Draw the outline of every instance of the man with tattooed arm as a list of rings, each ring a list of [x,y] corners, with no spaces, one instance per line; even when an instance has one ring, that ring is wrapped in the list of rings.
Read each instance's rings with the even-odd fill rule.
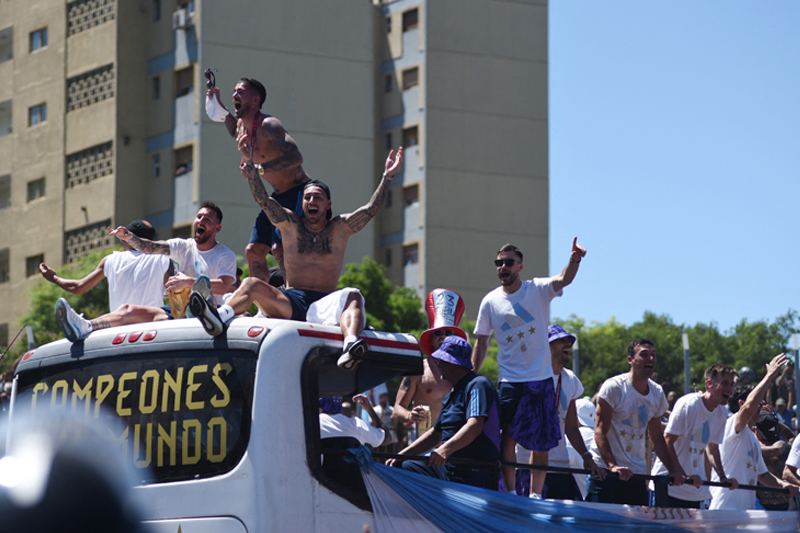
[[[246,278],[226,304],[216,309],[208,305],[200,293],[193,292],[190,302],[191,312],[200,319],[207,332],[212,335],[222,335],[227,323],[254,303],[270,317],[312,322],[340,326],[344,335],[343,353],[338,362],[339,367],[349,370],[355,367],[366,351],[366,343],[358,338],[365,325],[364,298],[357,289],[349,288],[336,291],[348,239],[363,228],[378,212],[386,196],[392,179],[401,164],[403,151],[402,146],[395,154],[392,150],[387,158],[381,182],[368,203],[352,213],[332,217],[330,189],[318,180],[308,182],[303,188],[302,205],[302,217],[280,205],[275,199],[268,196],[252,161],[244,160],[241,169],[250,186],[253,196],[274,225],[281,231],[283,239],[283,258],[286,274],[286,289],[276,289],[264,281],[253,277]]]
[[[235,87],[232,97],[234,105],[233,117],[219,101],[220,90],[212,85],[208,90],[207,97],[218,108],[228,131],[237,142],[243,161],[251,162],[258,174],[270,184],[274,191],[271,196],[282,206],[300,215],[303,186],[311,180],[302,168],[303,158],[294,139],[288,134],[279,120],[260,111],[268,95],[263,85],[255,79],[241,78]],[[250,269],[250,275],[266,281],[270,278],[265,256],[272,251],[279,263],[282,252],[281,242],[265,212],[261,211],[256,219],[249,243],[245,249]]]

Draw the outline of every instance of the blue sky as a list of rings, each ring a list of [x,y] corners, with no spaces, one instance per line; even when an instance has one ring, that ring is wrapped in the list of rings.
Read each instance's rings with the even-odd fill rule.
[[[573,235],[589,250],[576,280],[552,306],[551,316],[564,318],[572,313],[589,321],[606,321],[612,316],[626,325],[638,321],[646,310],[670,315],[677,324],[716,323],[724,332],[742,320],[773,319],[791,309],[800,310],[797,269],[800,262],[798,235],[800,184],[800,1],[685,0],[603,1],[549,0],[550,197],[550,274],[556,274],[566,265]]]

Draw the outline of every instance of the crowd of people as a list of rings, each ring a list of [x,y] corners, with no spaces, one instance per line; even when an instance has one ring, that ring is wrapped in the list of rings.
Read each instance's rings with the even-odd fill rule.
[[[655,343],[642,337],[629,342],[626,355],[630,371],[607,379],[590,402],[578,377],[567,367],[575,337],[558,324],[549,324],[549,305],[575,278],[587,250],[574,239],[564,271],[552,277],[522,280],[523,252],[511,243],[501,246],[493,260],[500,285],[485,296],[479,306],[472,344],[467,333],[458,326],[465,307],[458,293],[437,288],[425,299],[430,328],[421,335],[420,346],[425,355],[422,375],[404,378],[392,406],[387,390],[352,397],[352,403],[333,398],[320,398],[320,436],[324,439],[350,438],[399,455],[385,462],[419,474],[538,499],[584,499],[595,502],[654,505],[657,486],[640,475],[668,476],[670,507],[748,509],[756,507],[756,492],[738,487],[757,484],[786,490],[757,493],[762,508],[789,509],[800,491],[800,446],[794,436],[796,422],[790,364],[783,353],[772,359],[758,383],[754,371],[716,364],[705,370],[705,390],[669,399],[654,378],[657,357]],[[336,290],[348,240],[378,213],[403,159],[403,147],[389,153],[380,182],[368,203],[352,213],[333,216],[330,188],[306,174],[299,148],[278,119],[260,112],[267,92],[259,81],[243,77],[233,89],[233,115],[220,103],[219,90],[210,83],[205,107],[210,118],[225,125],[241,153],[240,171],[260,208],[246,252],[251,275],[240,281],[234,253],[215,239],[222,228],[223,212],[214,202],[203,202],[195,218],[192,238],[155,240],[155,228],[142,219],[109,231],[123,243],[124,251],[106,256],[92,273],[80,280],[63,279],[43,262],[39,268],[45,279],[77,295],[108,279],[110,310],[101,317],[87,321],[62,298],[56,304],[56,318],[70,342],[82,342],[94,331],[123,324],[196,317],[209,335],[222,335],[229,322],[255,304],[265,316],[340,326],[344,340],[338,367],[351,371],[362,360],[368,346],[360,336],[366,324],[365,300],[357,288]],[[494,384],[478,373],[486,358],[492,334],[498,346],[499,383]],[[532,469],[503,468],[499,482],[488,464],[498,462],[532,464]],[[589,472],[581,475],[547,471],[547,467],[574,467]],[[270,252],[281,267],[272,274],[265,263]],[[366,413],[366,421],[359,418],[353,403]],[[171,305],[162,305],[165,290]],[[261,179],[273,188],[269,195]]]

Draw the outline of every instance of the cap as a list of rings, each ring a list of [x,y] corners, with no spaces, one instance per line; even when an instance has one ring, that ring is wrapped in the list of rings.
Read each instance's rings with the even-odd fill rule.
[[[572,335],[567,333],[561,325],[557,324],[553,324],[548,327],[548,342],[552,342],[559,339],[564,338],[569,338],[574,345],[576,337]]]
[[[473,369],[471,358],[472,351],[469,341],[456,336],[448,336],[443,341],[439,348],[431,354],[432,357],[445,362],[461,366],[469,370]]]
[[[428,295],[425,302],[425,309],[428,315],[429,329],[420,334],[420,347],[424,353],[431,355],[434,350],[432,340],[434,332],[446,329],[452,330],[453,334],[463,339],[468,340],[467,334],[461,329],[457,327],[465,310],[465,304],[459,294],[448,289],[438,288],[431,291]]]
[[[774,404],[775,406],[782,405],[787,405],[787,404],[786,400],[782,398],[778,398],[775,402]]]
[[[153,240],[156,234],[156,230],[148,221],[141,219],[137,219],[127,225],[126,229],[138,237],[149,240]]]
[[[323,397],[319,398],[319,408],[324,412],[332,415],[334,414],[338,414],[342,412],[342,396],[331,396],[329,397]]]
[[[779,440],[779,426],[777,417],[773,413],[766,411],[760,413],[760,420],[756,423],[756,427],[761,433],[766,441],[772,443]]]
[[[588,399],[584,398],[576,399],[576,406],[577,416],[582,426],[594,428],[595,424],[595,417],[596,409],[594,404]]]
[[[745,366],[739,370],[738,374],[740,379],[748,379],[751,381],[755,380],[755,374],[753,370],[749,367]]]

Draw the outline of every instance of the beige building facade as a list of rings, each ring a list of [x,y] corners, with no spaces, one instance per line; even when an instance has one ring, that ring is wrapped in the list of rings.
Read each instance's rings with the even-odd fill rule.
[[[498,245],[511,240],[526,251],[526,273],[547,275],[548,180],[547,111],[547,1],[460,0],[375,2],[368,0],[312,1],[103,0],[0,0],[0,239],[0,348],[10,340],[27,305],[25,295],[42,260],[57,269],[93,249],[113,244],[105,229],[144,217],[157,227],[159,238],[188,235],[200,201],[218,202],[225,215],[219,239],[242,256],[258,209],[238,168],[238,150],[224,127],[204,116],[205,68],[214,67],[226,106],[238,77],[259,78],[269,93],[263,112],[279,117],[300,147],[308,174],[331,185],[334,213],[349,212],[366,202],[377,184],[388,149],[406,145],[406,163],[392,186],[391,199],[376,220],[351,239],[346,261],[358,262],[366,255],[385,265],[391,281],[424,293],[441,285],[459,291],[467,302],[467,317],[474,318],[481,296],[497,284],[491,260]]]

